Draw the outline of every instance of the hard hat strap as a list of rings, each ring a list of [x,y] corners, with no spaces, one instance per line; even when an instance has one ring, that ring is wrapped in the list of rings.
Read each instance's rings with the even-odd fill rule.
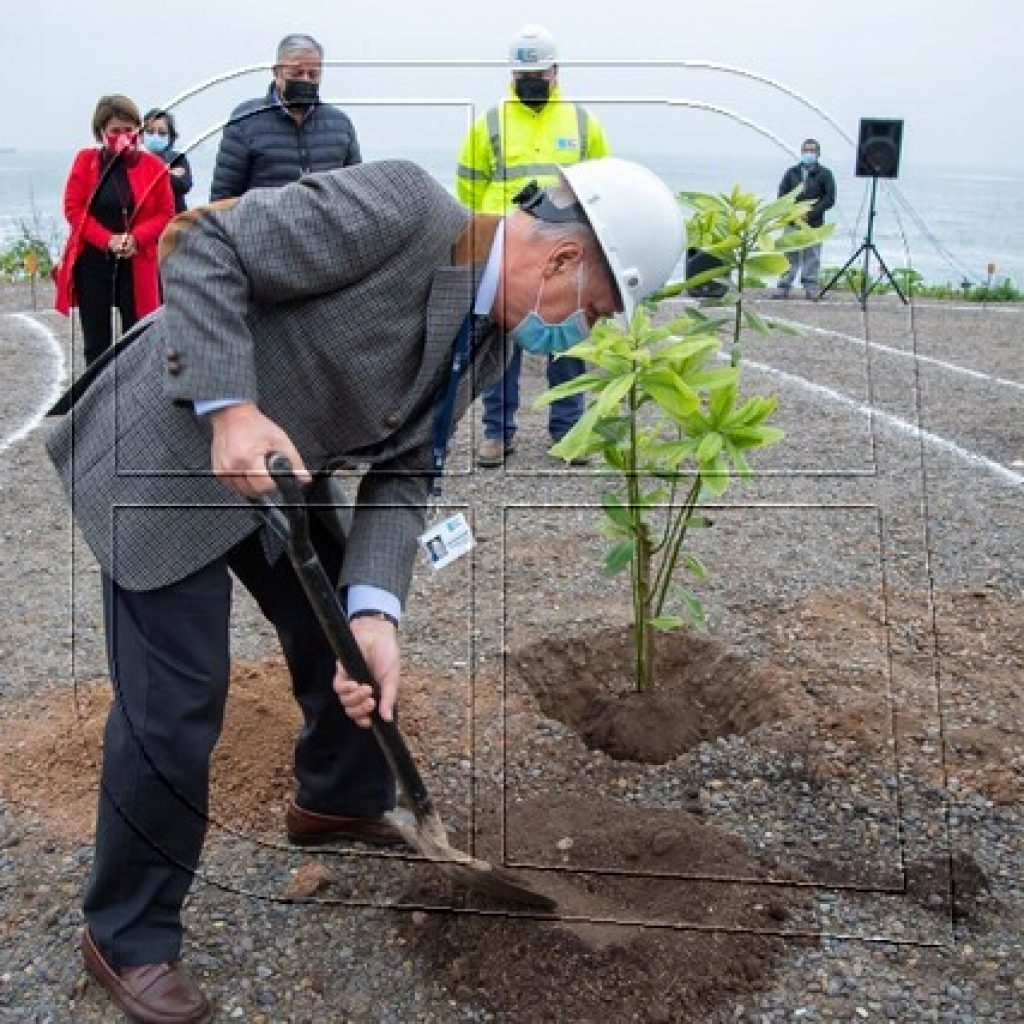
[[[565,207],[556,205],[551,199],[548,191],[540,188],[536,180],[532,180],[514,197],[514,201],[521,210],[540,220],[551,223],[581,223],[589,226],[589,222],[582,206],[577,201]]]

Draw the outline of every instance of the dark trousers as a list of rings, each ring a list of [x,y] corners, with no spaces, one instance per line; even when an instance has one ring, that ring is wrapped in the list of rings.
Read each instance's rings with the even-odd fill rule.
[[[371,732],[356,727],[345,715],[331,687],[336,662],[286,557],[268,565],[258,534],[253,534],[217,561],[175,584],[150,592],[128,592],[104,575],[104,613],[114,698],[106,726],[93,868],[85,896],[85,916],[96,943],[114,968],[178,959],[182,940],[181,907],[191,885],[207,829],[210,756],[220,734],[228,686],[231,568],[277,630],[291,675],[293,691],[305,719],[293,753],[298,803],[310,811],[375,816],[395,805],[395,782]],[[342,551],[314,521],[311,526],[318,551],[332,580],[338,577]]]
[[[115,341],[111,320],[113,307],[120,311],[122,332],[130,329],[137,321],[133,290],[131,261],[116,259],[88,246],[77,259],[74,269],[75,290],[83,332],[85,360],[87,367]]]
[[[522,349],[517,345],[512,345],[512,356],[501,379],[486,389],[483,396],[483,421],[485,437],[510,443],[517,429],[516,416],[520,403],[520,379],[522,360]],[[582,393],[563,398],[551,404],[549,410],[549,433],[553,440],[560,440],[578,421],[585,409],[585,397]],[[585,372],[585,361],[572,357],[555,358],[547,356],[547,380],[550,388],[576,378]]]

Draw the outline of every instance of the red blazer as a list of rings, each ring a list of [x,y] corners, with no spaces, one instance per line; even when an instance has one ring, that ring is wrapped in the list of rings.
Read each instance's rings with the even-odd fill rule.
[[[136,239],[138,253],[129,261],[131,266],[136,316],[141,317],[160,306],[158,275],[157,242],[166,225],[174,215],[174,200],[167,167],[160,158],[140,149],[128,167],[127,177],[136,204],[127,229]],[[100,180],[101,156],[99,149],[91,147],[79,151],[75,156],[64,191],[64,209],[70,232],[61,260],[55,272],[56,293],[55,308],[66,315],[75,304],[73,268],[87,241],[104,251],[113,233],[101,225],[87,209]]]

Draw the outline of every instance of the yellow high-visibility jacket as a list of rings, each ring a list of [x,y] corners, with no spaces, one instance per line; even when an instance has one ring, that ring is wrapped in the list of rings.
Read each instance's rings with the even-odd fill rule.
[[[610,150],[603,129],[595,117],[578,104],[562,99],[560,88],[556,84],[548,101],[538,112],[523,104],[510,86],[509,97],[475,121],[462,146],[456,176],[456,194],[461,202],[478,212],[503,215],[512,208],[514,196],[533,179],[543,188],[559,182],[555,165],[565,165],[609,155]]]

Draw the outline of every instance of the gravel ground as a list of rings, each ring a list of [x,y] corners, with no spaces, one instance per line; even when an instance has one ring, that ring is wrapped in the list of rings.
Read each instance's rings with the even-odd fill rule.
[[[1024,669],[1024,431],[1019,413],[1024,382],[1024,309],[918,303],[911,312],[890,298],[872,299],[866,316],[850,301],[822,302],[757,303],[758,310],[808,325],[804,336],[747,340],[747,388],[778,391],[786,442],[758,461],[763,472],[745,491],[730,490],[718,511],[706,602],[717,642],[798,688],[797,713],[740,736],[720,737],[663,766],[617,762],[584,746],[562,723],[542,717],[514,672],[506,678],[511,744],[492,742],[503,653],[624,623],[626,595],[593,568],[602,475],[563,469],[546,455],[542,414],[526,412],[517,450],[504,472],[472,471],[477,416],[460,429],[444,503],[469,512],[479,541],[474,557],[437,576],[418,571],[404,635],[407,664],[446,685],[436,715],[452,737],[424,753],[425,769],[448,815],[463,821],[471,795],[503,780],[512,798],[585,787],[643,807],[674,808],[698,801],[704,820],[740,838],[763,863],[788,867],[773,883],[802,897],[780,932],[789,935],[782,958],[746,992],[723,994],[710,1021],[1023,1021],[1024,761],[1020,756]],[[331,860],[346,901],[328,907],[277,900],[308,857],[216,832],[188,908],[188,960],[218,1003],[218,1021],[511,1021],[494,993],[473,992],[413,950],[424,912],[400,897],[394,866],[367,859]],[[9,383],[0,400],[0,531],[8,557],[0,565],[0,736],[5,747],[18,744],[17,715],[27,699],[103,675],[95,565],[76,536],[42,452],[40,429],[6,446],[45,394],[47,353],[41,334],[10,314],[30,309],[26,289],[0,288],[0,350]],[[74,944],[81,924],[78,899],[91,852],[86,836],[62,834],[46,813],[0,798],[0,1020],[94,1022],[118,1019],[95,987],[84,984]],[[275,651],[270,631],[243,598],[234,617],[233,645],[238,659],[260,659]],[[42,311],[34,316],[69,352],[68,322]],[[543,387],[536,366],[524,378],[527,401]],[[663,1020],[697,1020],[675,1006]],[[474,761],[464,758],[470,725]]]

